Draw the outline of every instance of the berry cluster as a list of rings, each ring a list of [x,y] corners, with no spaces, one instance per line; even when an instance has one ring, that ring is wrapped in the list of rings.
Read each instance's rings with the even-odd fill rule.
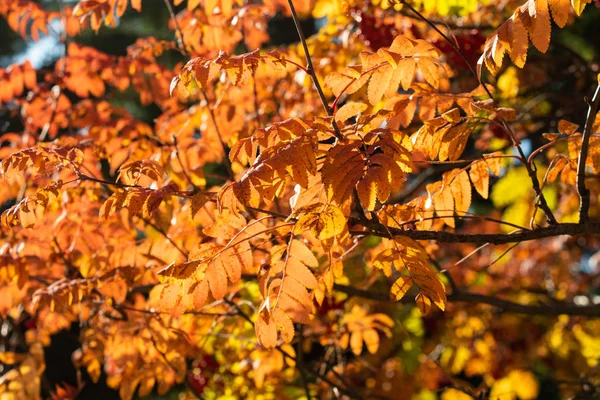
[[[218,369],[219,365],[213,356],[209,355],[205,355],[201,358],[194,361],[188,373],[187,379],[190,387],[194,390],[197,395],[201,396],[209,382],[210,378],[214,373]]]
[[[485,38],[478,29],[471,29],[468,33],[455,36],[456,43],[468,61],[471,66],[476,64],[481,54],[483,45],[485,44]],[[464,71],[468,70],[468,66],[465,61],[452,47],[447,41],[442,38],[433,42],[433,44],[445,54],[448,64],[454,69],[458,71]]]
[[[394,39],[399,33],[394,23],[386,23],[378,19],[374,16],[366,13],[360,10],[351,10],[352,17],[358,22],[359,28],[359,36],[372,51],[376,51],[382,47],[389,47],[392,43]]]

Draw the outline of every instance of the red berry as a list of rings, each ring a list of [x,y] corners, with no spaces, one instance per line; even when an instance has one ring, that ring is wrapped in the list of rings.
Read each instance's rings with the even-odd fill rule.
[[[485,38],[478,29],[472,29],[468,33],[464,33],[454,36],[456,37],[450,39],[455,41],[455,42],[470,65],[472,66],[476,64],[481,54],[482,47],[485,43]],[[437,47],[444,54],[449,65],[457,71],[465,71],[469,69],[462,56],[456,52],[449,42],[441,38],[433,42],[433,45]]]
[[[187,379],[188,383],[199,396],[203,393],[209,381],[219,366],[219,365],[215,358],[211,355],[205,354],[200,358],[193,361],[192,367],[188,372]]]

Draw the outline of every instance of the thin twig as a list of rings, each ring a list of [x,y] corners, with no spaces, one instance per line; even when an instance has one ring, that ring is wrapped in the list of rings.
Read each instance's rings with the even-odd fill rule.
[[[301,376],[302,383],[305,393],[307,400],[311,400],[312,398],[310,391],[306,374],[304,370],[304,360],[303,343],[304,339],[303,332],[303,327],[304,327],[301,323],[297,331],[298,333],[298,339],[296,351],[297,366],[299,367],[299,371]]]
[[[582,224],[589,220],[590,193],[585,184],[585,169],[588,153],[590,137],[592,134],[592,129],[600,102],[600,85],[598,85],[595,92],[589,107],[583,134],[582,141],[581,150],[579,155],[577,173],[577,187],[580,198],[579,220]]]
[[[177,244],[163,229],[159,227],[151,221],[145,218],[141,217],[139,218],[145,222],[145,223],[153,228],[158,232],[177,249],[179,253],[187,259],[188,257],[188,253]]]
[[[421,20],[426,23],[440,35],[444,40],[448,42],[456,53],[461,57],[468,67],[471,73],[475,76],[478,81],[480,85],[482,85],[487,95],[493,100],[493,95],[481,80],[481,79],[465,55],[460,48],[431,21],[424,16],[417,10],[405,0],[399,0],[401,4],[409,9],[413,13]]]
[[[179,151],[178,145],[177,138],[174,134],[172,138],[174,146],[175,152],[176,157],[181,167],[182,171],[183,174],[188,182],[192,187],[193,188],[193,192],[195,193],[199,190],[198,189],[191,178],[187,172],[183,162],[180,156]]]
[[[205,91],[201,89],[200,91],[206,103],[207,108],[216,133],[220,143],[223,150],[223,158],[224,162],[228,175],[231,180],[236,180],[232,169],[231,162],[229,158],[229,150],[225,142],[218,126],[214,112],[208,101],[208,97]]]
[[[333,117],[333,111],[329,105],[317,77],[309,51],[305,36],[302,29],[301,25],[292,0],[288,0],[288,3],[296,29],[304,51],[307,63],[307,71],[311,77],[320,98],[322,104],[328,116]],[[336,138],[342,141],[343,137],[335,120],[333,118],[331,122]]]
[[[172,18],[174,23],[176,34],[176,42],[178,46],[181,53],[185,55],[189,55],[185,46],[183,39],[183,34],[178,22],[174,11],[169,1],[170,0],[163,0],[167,8],[171,18]]]
[[[461,289],[459,289],[450,272],[449,269],[444,269],[437,260],[436,261],[433,257],[429,256],[429,258],[430,262],[434,265],[437,271],[441,274],[445,275],[452,290],[452,293],[457,293]]]
[[[504,252],[488,265],[478,270],[477,272],[480,273],[490,268],[494,265],[510,252],[512,250],[520,244],[520,242],[516,242],[507,248]]]

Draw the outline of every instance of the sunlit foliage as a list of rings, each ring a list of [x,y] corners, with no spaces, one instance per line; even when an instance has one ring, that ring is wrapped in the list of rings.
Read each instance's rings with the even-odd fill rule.
[[[598,83],[598,64],[551,52],[556,32],[569,29],[597,8],[583,0],[415,1],[309,0],[182,0],[154,2],[169,11],[172,38],[140,37],[124,54],[112,55],[77,42],[82,31],[102,32],[127,24],[130,15],[153,12],[142,0],[80,0],[50,10],[30,0],[0,0],[0,13],[14,31],[33,42],[45,35],[58,35],[65,52],[51,68],[35,69],[29,61],[0,70],[0,110],[9,120],[0,133],[0,205],[0,399],[77,398],[89,383],[103,381],[123,399],[179,391],[180,398],[205,398],[534,399],[546,392],[577,398],[600,393],[600,298],[597,291],[600,274],[600,129]],[[55,334],[78,325],[78,348],[71,356],[74,367],[86,378],[46,388],[44,352]],[[277,16],[299,31],[295,43],[273,47],[267,24]],[[145,122],[116,100],[125,93],[134,94],[138,105],[157,108],[159,117]],[[563,86],[555,103],[556,64],[578,72],[577,84]],[[298,21],[321,17],[318,33],[306,37]],[[173,67],[163,61],[167,53],[180,61]]]

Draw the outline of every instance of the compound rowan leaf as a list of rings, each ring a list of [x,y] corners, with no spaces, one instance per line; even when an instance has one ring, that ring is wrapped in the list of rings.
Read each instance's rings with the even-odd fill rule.
[[[504,54],[508,51],[513,61],[518,66],[522,68],[525,64],[529,39],[540,52],[544,53],[548,50],[551,33],[551,16],[559,27],[565,27],[572,6],[568,0],[529,0],[515,10],[511,18],[506,21],[496,32],[487,39],[484,51],[478,62],[478,75],[481,75],[483,64],[494,76],[501,69]],[[576,14],[580,16],[587,3],[592,0],[572,0],[571,2]]]

